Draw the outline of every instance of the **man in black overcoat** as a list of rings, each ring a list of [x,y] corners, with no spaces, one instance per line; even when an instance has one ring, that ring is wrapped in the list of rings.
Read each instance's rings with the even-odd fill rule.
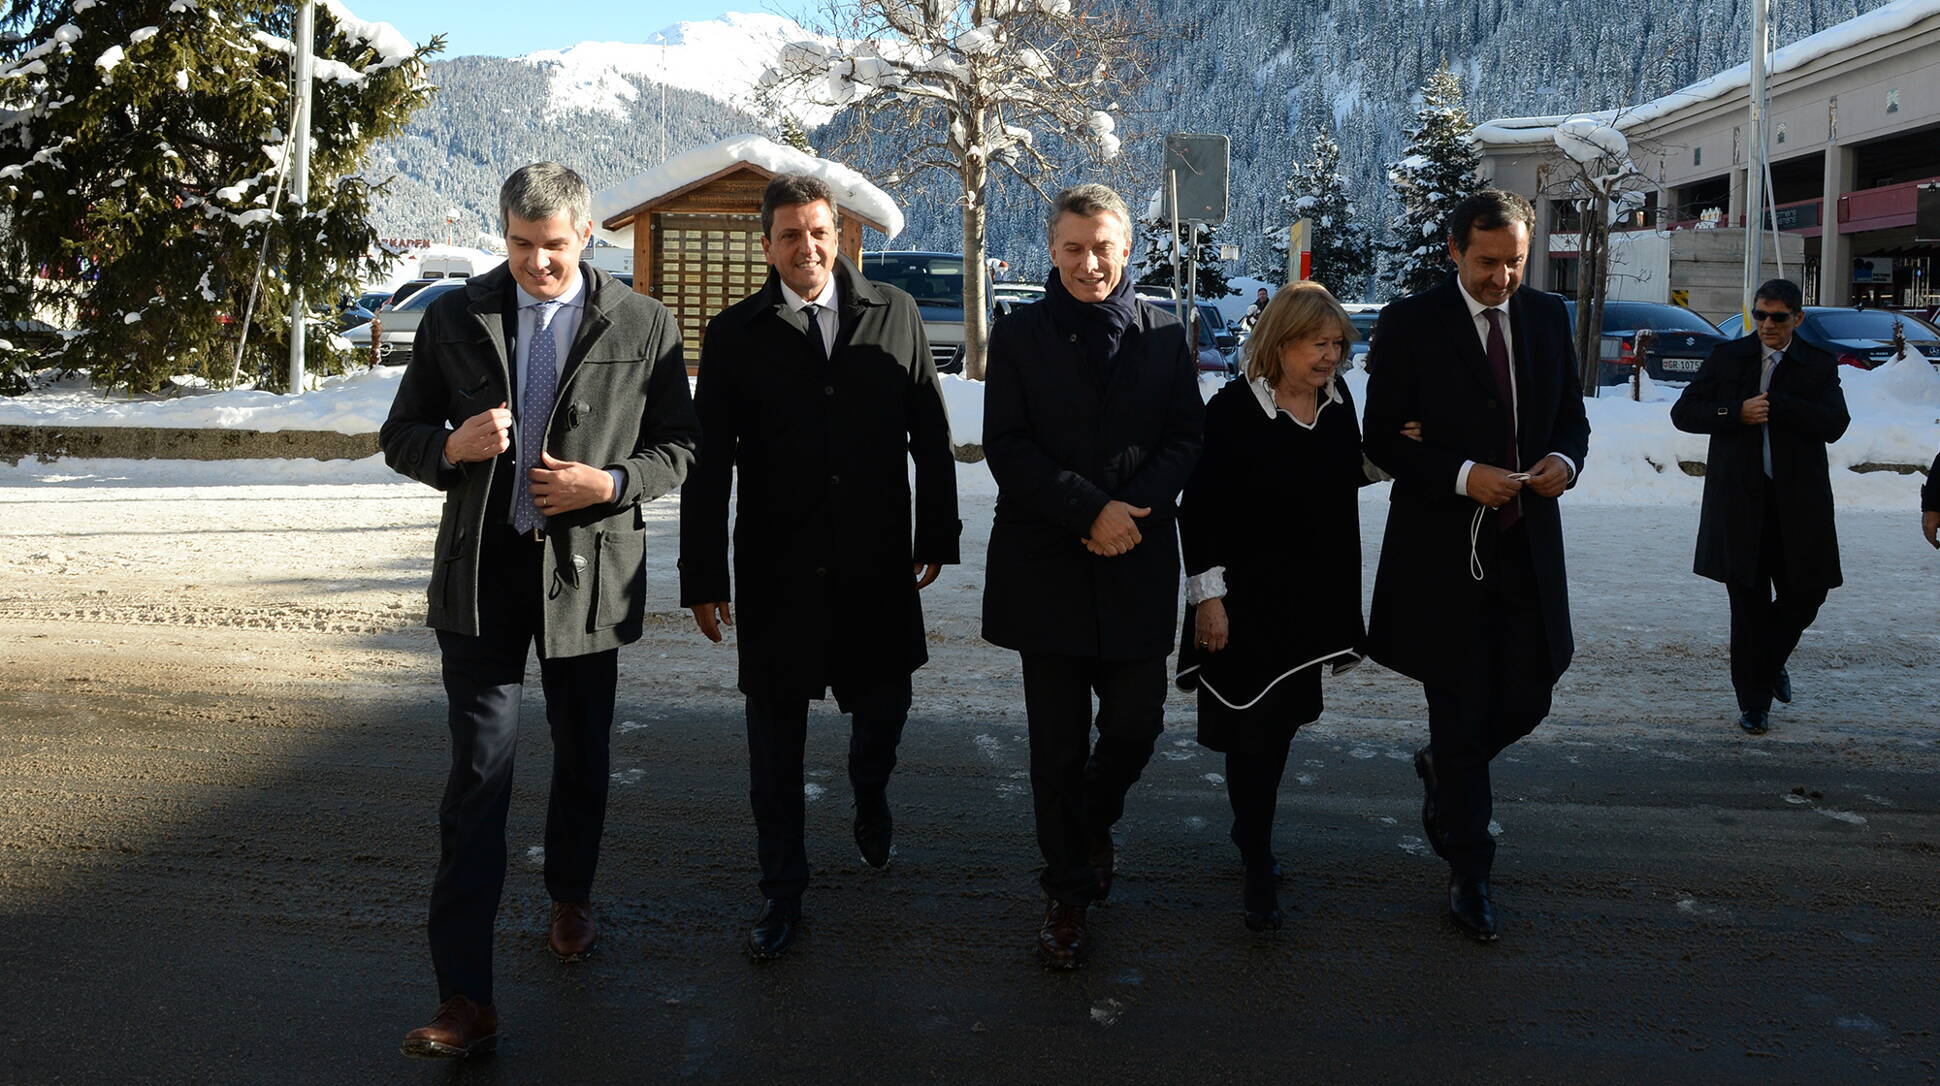
[[[1449,218],[1449,250],[1456,272],[1446,283],[1383,308],[1376,332],[1382,358],[1367,387],[1363,430],[1366,455],[1395,478],[1369,618],[1370,656],[1425,685],[1431,740],[1414,758],[1424,786],[1423,823],[1428,842],[1450,864],[1449,913],[1459,927],[1482,942],[1497,938],[1488,874],[1492,864],[1490,761],[1537,726],[1549,711],[1552,687],[1569,663],[1573,650],[1558,496],[1575,481],[1587,452],[1589,431],[1566,312],[1558,297],[1521,286],[1535,216],[1526,199],[1500,190],[1484,190],[1459,201]],[[1403,431],[1418,420],[1418,438]]]
[[[1671,409],[1672,424],[1685,431],[1710,435],[1694,569],[1697,574],[1726,584],[1730,610],[1730,666],[1742,730],[1755,736],[1767,732],[1771,700],[1792,701],[1792,686],[1786,662],[1831,589],[1842,584],[1826,449],[1844,433],[1850,422],[1833,356],[1794,335],[1803,313],[1800,287],[1777,278],[1759,287],[1750,313],[1755,333],[1717,345]]]
[[[738,588],[739,687],[744,695],[763,907],[750,934],[747,951],[758,961],[780,957],[794,941],[810,872],[804,833],[804,757],[808,703],[832,692],[853,723],[847,765],[855,803],[854,836],[865,862],[878,869],[890,862],[892,819],[885,792],[912,697],[911,673],[928,660],[919,592],[959,558],[955,471],[941,390],[917,307],[907,293],[868,280],[839,254],[835,203],[828,185],[813,176],[784,174],[771,179],[762,201],[763,249],[772,269],[762,290],[715,315],[706,331],[695,397],[704,435],[698,459],[682,491],[681,595],[704,635],[718,643],[730,614],[728,498],[736,483],[733,571]],[[910,461],[915,475],[913,534]]]
[[[1142,773],[1160,733],[1178,606],[1180,569],[1175,502],[1201,452],[1204,407],[1182,325],[1170,312],[1137,299],[1125,271],[1130,245],[1129,216],[1121,199],[1104,185],[1083,185],[1059,194],[1048,221],[1053,264],[1045,300],[1014,311],[992,327],[986,381],[984,435],[986,459],[999,489],[988,552],[982,631],[987,641],[1021,652],[1037,835],[1045,862],[1041,884],[1050,901],[1037,941],[1041,959],[1055,968],[1074,968],[1086,955],[1085,906],[1109,893],[1114,855],[1111,829],[1122,813],[1126,792]],[[1092,744],[1092,695],[1096,694],[1098,740]]]
[[[641,638],[645,608],[643,503],[679,487],[699,439],[676,323],[664,307],[578,258],[591,235],[590,191],[576,172],[546,161],[521,168],[505,182],[500,197],[507,261],[430,304],[379,440],[388,465],[445,493],[430,582],[428,624],[436,629],[449,708],[451,766],[439,812],[441,848],[427,927],[442,1003],[432,1023],[407,1035],[402,1050],[413,1056],[465,1056],[495,1047],[497,1028],[492,966],[493,927],[506,873],[505,832],[527,659],[536,642],[554,758],[545,832],[544,883],[553,901],[547,944],[561,960],[575,961],[592,951],[597,937],[590,901],[609,786],[609,735],[615,708],[618,648]]]

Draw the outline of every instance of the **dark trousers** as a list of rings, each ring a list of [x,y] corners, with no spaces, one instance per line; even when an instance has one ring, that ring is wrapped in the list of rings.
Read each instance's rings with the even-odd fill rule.
[[[1479,628],[1464,657],[1464,678],[1454,684],[1426,686],[1432,755],[1438,788],[1435,797],[1447,859],[1457,876],[1486,877],[1496,848],[1488,828],[1493,811],[1489,764],[1501,751],[1533,730],[1549,712],[1554,678],[1550,671],[1548,647],[1524,525],[1518,524],[1503,532],[1498,547],[1485,572]]]
[[[1234,818],[1228,837],[1240,851],[1243,864],[1251,870],[1272,863],[1272,830],[1277,807],[1277,796],[1289,755],[1291,736],[1267,744],[1265,749],[1252,752],[1230,752],[1226,754],[1226,787]]]
[[[1096,882],[1089,863],[1090,853],[1122,815],[1127,790],[1139,779],[1162,729],[1167,679],[1165,658],[1123,661],[1024,652],[1022,663],[1030,747],[1030,766],[1037,836],[1046,863],[1040,881],[1047,895],[1066,904],[1086,904],[1093,898]],[[1090,737],[1094,721],[1098,732],[1095,746]],[[1092,696],[1098,697],[1094,720]]]
[[[1785,575],[1785,555],[1774,486],[1767,480],[1757,569],[1751,584],[1727,583],[1730,611],[1730,658],[1732,681],[1741,711],[1769,711],[1774,681],[1827,597],[1827,588],[1794,584]]]
[[[805,844],[804,760],[807,729],[808,697],[774,698],[749,695],[745,705],[750,767],[750,798],[756,823],[761,895],[772,900],[798,900],[810,881],[810,871]],[[838,696],[838,706],[852,717],[847,773],[857,796],[883,792],[897,761],[897,749],[913,696],[908,677],[849,697]]]
[[[493,1002],[491,939],[506,872],[505,834],[525,668],[532,641],[541,631],[540,565],[542,544],[515,536],[507,526],[487,529],[480,565],[480,636],[438,631],[452,745],[451,768],[440,809],[441,853],[431,898],[428,930],[442,1000],[461,993],[480,1004]],[[589,901],[609,788],[609,738],[615,703],[618,652],[611,651],[539,661],[554,755],[545,833],[544,879],[553,901]]]

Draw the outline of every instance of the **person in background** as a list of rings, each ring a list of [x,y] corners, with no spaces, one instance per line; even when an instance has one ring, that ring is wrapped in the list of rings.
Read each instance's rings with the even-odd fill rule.
[[[1243,920],[1253,931],[1281,928],[1272,832],[1278,792],[1293,735],[1322,714],[1322,668],[1344,671],[1363,658],[1358,491],[1380,475],[1364,459],[1354,404],[1337,370],[1355,333],[1347,314],[1322,285],[1303,281],[1283,287],[1267,306],[1246,346],[1246,380],[1227,383],[1207,405],[1204,452],[1183,495],[1180,524],[1188,583],[1177,682],[1182,689],[1197,690],[1199,743],[1225,755],[1225,784],[1234,817],[1229,835],[1244,863]]]
[[[1790,704],[1794,691],[1786,663],[1831,589],[1842,583],[1826,448],[1844,433],[1850,420],[1833,357],[1794,335],[1802,316],[1802,290],[1789,280],[1773,279],[1758,287],[1750,314],[1752,334],[1717,345],[1671,408],[1671,421],[1681,431],[1710,435],[1693,571],[1726,585],[1730,614],[1730,667],[1742,731],[1755,736],[1767,732],[1772,700]]]

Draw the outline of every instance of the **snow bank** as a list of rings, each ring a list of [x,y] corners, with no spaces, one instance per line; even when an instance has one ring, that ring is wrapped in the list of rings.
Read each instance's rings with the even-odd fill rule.
[[[742,134],[680,155],[644,173],[595,193],[593,201],[594,222],[598,223],[740,163],[747,163],[772,173],[805,173],[819,178],[832,186],[839,204],[883,225],[886,238],[894,238],[904,230],[904,216],[895,201],[861,174],[843,164],[812,156],[754,134]]]
[[[186,429],[205,428],[268,431],[299,430],[364,434],[375,433],[387,416],[403,371],[402,367],[384,367],[370,372],[324,379],[317,390],[296,398],[255,389],[214,392],[187,391],[170,398],[131,398],[94,389],[82,379],[64,381],[19,397],[0,397],[0,425],[65,426],[123,426]]]

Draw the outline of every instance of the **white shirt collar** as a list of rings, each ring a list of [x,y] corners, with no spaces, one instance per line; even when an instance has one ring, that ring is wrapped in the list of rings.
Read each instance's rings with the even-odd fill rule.
[[[1466,289],[1462,283],[1459,274],[1455,278],[1458,289],[1471,315],[1472,320],[1481,320],[1484,310],[1494,309],[1502,313],[1506,319],[1508,315],[1508,301],[1496,306],[1487,306],[1475,299]]]
[[[837,286],[837,277],[831,273],[822,291],[813,299],[805,299],[791,288],[777,273],[777,281],[789,310],[798,312],[805,306],[811,303],[833,312],[838,308],[839,296]]]
[[[586,276],[583,270],[576,273],[573,285],[566,293],[555,299],[549,299],[568,307],[578,307],[582,305],[586,291]],[[539,305],[546,301],[530,294],[521,286],[517,286],[515,280],[515,289],[518,307],[522,309]]]
[[[1264,377],[1249,378],[1248,385],[1263,411],[1269,419],[1275,418],[1283,411],[1277,403],[1273,388]],[[1317,423],[1319,411],[1330,403],[1339,402],[1339,397],[1336,387],[1339,377],[1337,371],[1329,380],[1328,384],[1321,390],[1322,394],[1317,399],[1315,419]]]

